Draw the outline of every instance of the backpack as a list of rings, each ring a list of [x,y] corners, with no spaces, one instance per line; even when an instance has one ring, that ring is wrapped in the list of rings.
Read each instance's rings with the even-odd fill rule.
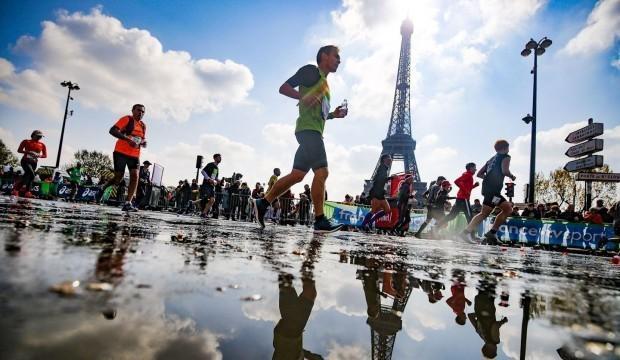
[[[135,128],[136,121],[135,120],[133,117],[130,117],[130,119],[127,124],[121,131],[124,134],[130,136],[133,131]],[[146,125],[143,123],[142,122],[143,132],[146,133]]]

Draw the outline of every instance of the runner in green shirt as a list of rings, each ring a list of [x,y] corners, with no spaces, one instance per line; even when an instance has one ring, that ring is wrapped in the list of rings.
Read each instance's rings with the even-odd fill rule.
[[[323,215],[323,206],[325,195],[325,184],[328,174],[328,164],[322,135],[326,120],[336,118],[344,118],[347,114],[347,108],[343,105],[330,112],[330,93],[327,78],[328,73],[336,72],[340,62],[339,49],[335,46],[330,45],[320,48],[317,54],[317,65],[306,65],[301,68],[279,88],[279,92],[288,97],[298,100],[299,114],[296,123],[295,135],[299,146],[295,155],[292,172],[277,181],[263,199],[255,199],[255,212],[259,224],[264,228],[264,217],[269,205],[292,186],[302,181],[306,174],[312,169],[314,173],[311,192],[315,213],[315,219],[314,228],[315,232],[330,232],[339,230],[341,226],[332,223]]]
[[[71,168],[67,169],[67,174],[68,173],[70,177],[71,189],[71,200],[75,200],[78,190],[79,186],[81,185],[82,171],[82,166],[80,162],[77,162],[76,166],[75,166]]]

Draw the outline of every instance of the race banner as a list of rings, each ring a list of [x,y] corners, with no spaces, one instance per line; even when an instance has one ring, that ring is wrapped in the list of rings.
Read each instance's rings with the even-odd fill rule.
[[[611,224],[599,225],[580,222],[576,223],[558,220],[540,220],[517,217],[512,217],[507,219],[506,223],[499,228],[497,235],[501,240],[531,245],[553,245],[563,247],[585,249],[595,249],[607,239],[611,238],[615,235]],[[370,210],[370,207],[343,204],[327,201],[324,207],[326,216],[339,224],[360,227],[364,217]],[[458,217],[449,224],[448,228],[441,232],[444,236],[452,236],[466,226],[465,218]],[[412,213],[409,231],[415,233],[425,219],[426,214]],[[494,218],[489,216],[480,226],[477,235],[481,236],[491,228]],[[610,241],[606,246],[607,250],[613,251],[617,250],[618,244]],[[381,219],[385,222],[391,222],[390,217],[394,214],[390,214]]]
[[[324,210],[325,216],[340,224],[359,227],[362,223],[365,216],[370,211],[370,207],[363,206],[349,205],[328,201],[324,202]],[[387,224],[395,223],[398,219],[398,212],[392,209],[392,212],[377,220],[377,226],[380,227]],[[426,215],[412,213],[409,231],[416,231],[424,221]]]
[[[497,234],[500,239],[507,241],[516,242],[531,245],[554,245],[565,247],[587,249],[595,249],[601,242],[614,236],[613,228],[611,224],[599,225],[580,222],[576,223],[558,220],[540,220],[516,217],[507,218],[506,224],[501,225]],[[491,228],[492,223],[491,219],[487,219],[483,224],[483,233]],[[607,248],[612,250],[612,246],[618,246],[610,243]]]

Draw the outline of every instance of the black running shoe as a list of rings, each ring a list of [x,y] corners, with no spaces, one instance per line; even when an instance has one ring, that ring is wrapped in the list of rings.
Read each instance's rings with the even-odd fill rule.
[[[130,203],[125,203],[122,208],[121,210],[125,212],[136,212],[139,210]]]
[[[314,232],[317,233],[329,233],[337,231],[341,229],[343,225],[339,224],[336,224],[325,217],[324,216],[320,219],[315,221],[314,226]]]
[[[260,199],[253,199],[255,216],[261,228],[265,228],[264,218],[266,213],[269,206],[268,202],[266,200],[262,199],[258,198]]]
[[[496,233],[492,233],[491,230],[484,235],[484,240],[490,245],[503,245],[504,243],[503,241],[499,239]]]

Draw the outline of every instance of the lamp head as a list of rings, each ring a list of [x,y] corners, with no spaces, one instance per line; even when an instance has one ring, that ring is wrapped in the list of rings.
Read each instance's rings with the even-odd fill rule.
[[[547,48],[552,45],[552,40],[551,40],[547,38],[545,38],[541,43],[541,47],[546,49]]]
[[[521,56],[526,57],[530,55],[532,51],[529,49],[526,48],[521,51]]]
[[[527,124],[528,124],[534,120],[534,116],[533,118],[530,114],[527,114],[526,116],[522,118],[522,122],[523,121]]]
[[[64,81],[60,83],[61,86],[66,87],[70,85],[70,83],[66,81]]]
[[[74,87],[73,85],[72,90],[80,90],[80,86],[79,88],[78,84],[74,84]]]
[[[530,40],[526,45],[525,47],[528,49],[532,50],[536,48],[538,45],[538,43],[532,39],[530,39]]]
[[[540,55],[544,54],[546,50],[542,47],[538,47],[535,51],[535,54],[539,56]]]

